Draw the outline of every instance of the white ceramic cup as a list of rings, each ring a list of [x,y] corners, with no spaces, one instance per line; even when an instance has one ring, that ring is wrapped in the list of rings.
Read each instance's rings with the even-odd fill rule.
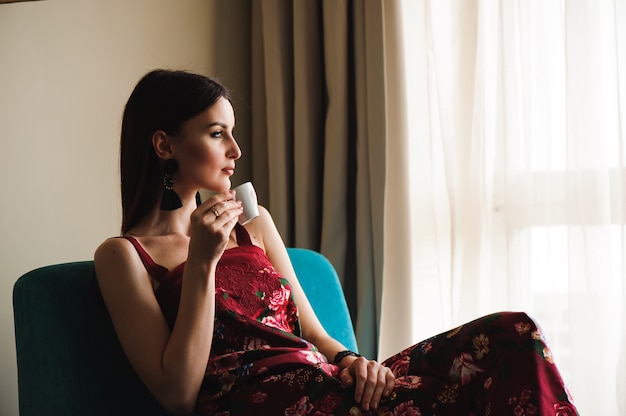
[[[244,211],[239,217],[238,222],[242,225],[246,224],[258,216],[259,216],[259,211],[257,198],[255,190],[251,182],[246,182],[234,188],[235,192],[235,199],[242,202],[242,204]]]

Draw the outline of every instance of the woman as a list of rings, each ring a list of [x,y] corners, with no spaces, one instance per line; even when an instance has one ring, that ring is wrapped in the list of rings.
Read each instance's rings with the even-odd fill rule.
[[[268,211],[260,207],[260,217],[242,227],[237,221],[243,207],[235,199],[230,180],[241,152],[234,138],[235,117],[226,87],[207,77],[180,71],[154,70],[143,77],[132,92],[124,112],[121,140],[122,237],[105,240],[94,254],[99,286],[125,353],[145,385],[166,409],[176,414],[229,415],[252,414],[286,415],[435,414],[576,414],[538,328],[527,315],[510,313],[491,315],[411,347],[381,364],[355,354],[328,335],[317,319],[297,279],[282,240]],[[216,193],[197,207],[196,194],[199,189],[210,189]]]

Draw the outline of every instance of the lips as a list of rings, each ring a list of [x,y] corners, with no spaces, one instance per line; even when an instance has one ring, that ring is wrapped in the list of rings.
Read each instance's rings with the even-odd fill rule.
[[[234,174],[235,168],[233,167],[229,167],[227,168],[223,168],[222,171],[223,172],[228,175],[230,176]]]

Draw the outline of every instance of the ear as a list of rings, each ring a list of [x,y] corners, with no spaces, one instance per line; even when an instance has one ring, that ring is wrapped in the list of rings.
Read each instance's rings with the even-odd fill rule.
[[[173,158],[174,154],[170,136],[162,130],[159,130],[154,133],[152,137],[152,141],[153,147],[158,157],[164,160],[168,159]]]

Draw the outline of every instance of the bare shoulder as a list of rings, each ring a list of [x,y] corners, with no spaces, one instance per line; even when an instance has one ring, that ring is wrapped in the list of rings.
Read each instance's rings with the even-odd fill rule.
[[[265,226],[269,226],[274,227],[274,222],[272,217],[268,209],[261,205],[259,205],[259,217],[256,219],[260,220],[259,223]]]
[[[123,238],[109,238],[102,243],[96,250],[94,254],[94,263],[98,282],[102,285],[103,281],[112,281],[129,280],[128,278],[134,276],[139,276],[143,281],[148,275],[135,249],[129,241]]]
[[[129,260],[129,259],[133,253],[133,248],[131,243],[127,240],[123,238],[118,238],[114,237],[106,240],[97,248],[94,254],[95,267],[108,265],[114,262],[116,263],[120,261]]]
[[[267,244],[280,237],[273,219],[269,211],[263,206],[259,205],[259,216],[252,221],[245,225],[245,227],[249,234],[254,244],[259,246],[267,252]]]
[[[117,237],[113,237],[107,239],[100,244],[96,250],[94,257],[97,258],[103,255],[120,253],[129,249],[131,245],[129,241],[124,238]]]
[[[275,266],[278,265],[274,263],[283,263],[288,259],[285,245],[282,237],[269,211],[265,208],[260,206],[259,209],[260,214],[258,218],[258,223],[255,225],[257,234],[260,241],[260,245]]]

